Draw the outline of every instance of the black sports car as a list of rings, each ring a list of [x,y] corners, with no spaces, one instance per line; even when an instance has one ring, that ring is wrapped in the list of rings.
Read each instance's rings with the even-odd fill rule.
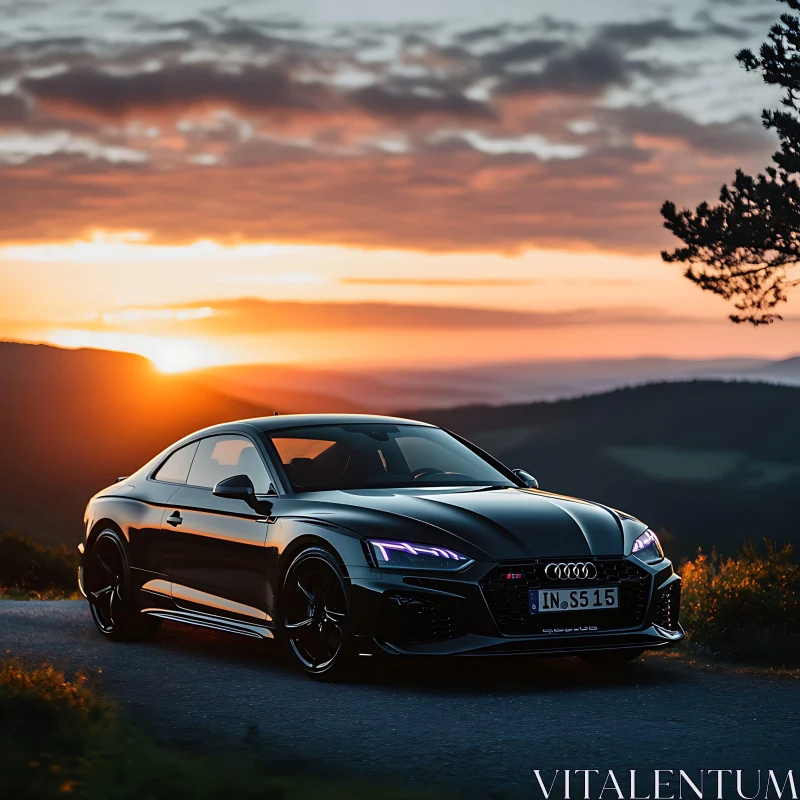
[[[256,637],[282,639],[298,664],[313,676],[339,674],[361,658],[382,655],[443,655],[574,654],[605,666],[628,661],[646,649],[666,646],[684,637],[678,621],[680,583],[655,534],[637,519],[599,504],[544,492],[527,472],[512,470],[461,437],[429,424],[396,418],[360,415],[287,415],[233,422],[198,431],[173,445],[133,474],[94,496],[87,507],[79,581],[99,632],[115,640],[151,637],[165,619]]]

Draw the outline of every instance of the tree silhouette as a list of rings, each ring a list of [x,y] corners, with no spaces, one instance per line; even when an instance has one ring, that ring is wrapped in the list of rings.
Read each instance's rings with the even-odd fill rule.
[[[783,110],[763,110],[762,119],[765,128],[775,130],[780,141],[780,150],[773,155],[773,163],[754,178],[737,169],[732,185],[722,186],[718,206],[703,202],[693,211],[686,209],[678,211],[674,203],[666,201],[661,210],[665,227],[683,242],[684,246],[661,253],[664,261],[689,263],[684,275],[702,289],[732,300],[737,311],[729,317],[735,323],[767,324],[783,317],[772,310],[787,299],[787,289],[800,284],[800,278],[791,277],[800,260],[800,186],[797,181],[800,171],[800,17],[785,12],[770,31],[758,54],[745,48],[735,57],[747,71],[759,71],[766,83],[780,86],[785,90],[781,99]],[[795,11],[800,11],[800,0],[779,0]]]

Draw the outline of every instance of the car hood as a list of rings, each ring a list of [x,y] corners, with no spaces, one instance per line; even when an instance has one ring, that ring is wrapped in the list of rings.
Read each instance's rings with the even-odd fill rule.
[[[289,516],[308,517],[347,528],[360,535],[372,538],[396,539],[451,548],[477,560],[502,560],[599,555],[623,555],[626,545],[625,525],[633,521],[638,535],[646,527],[632,519],[600,504],[534,490],[511,488],[505,489],[462,488],[448,489],[343,490],[295,495]]]

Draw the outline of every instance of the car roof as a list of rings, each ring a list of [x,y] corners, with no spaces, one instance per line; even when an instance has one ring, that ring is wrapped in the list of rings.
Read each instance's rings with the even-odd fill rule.
[[[283,414],[278,415],[238,420],[220,424],[203,429],[202,433],[206,435],[220,432],[233,431],[244,426],[257,429],[263,432],[271,432],[292,428],[323,425],[360,424],[376,423],[385,424],[409,424],[430,427],[436,427],[431,424],[415,420],[389,416],[362,414]]]

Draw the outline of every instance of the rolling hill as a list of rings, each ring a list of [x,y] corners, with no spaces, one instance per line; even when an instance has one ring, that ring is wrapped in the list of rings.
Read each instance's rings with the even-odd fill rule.
[[[634,514],[665,534],[672,554],[687,558],[701,544],[707,551],[714,545],[730,555],[743,540],[765,537],[800,544],[800,526],[797,521],[797,500],[800,481],[800,389],[749,382],[696,381],[680,383],[660,383],[556,402],[495,407],[477,406],[446,410],[413,411],[409,414],[452,429],[494,453],[511,467],[523,467],[536,476],[542,488],[595,500]]]
[[[635,514],[666,535],[673,555],[690,556],[698,545],[732,551],[743,539],[766,537],[800,542],[800,531],[794,517],[800,474],[800,389],[755,382],[692,381],[651,384],[566,400],[498,406],[482,405],[409,411],[405,415],[441,424],[475,441],[513,467],[524,467],[537,476],[543,488],[596,500]],[[73,544],[79,540],[84,504],[95,491],[136,468],[181,435],[216,422],[282,411],[375,411],[364,400],[370,385],[364,382],[355,402],[334,402],[343,385],[325,381],[319,372],[293,389],[268,385],[256,375],[249,396],[263,401],[258,403],[230,395],[224,370],[214,370],[215,377],[162,375],[143,357],[93,350],[64,350],[46,346],[0,343],[0,435],[4,452],[0,464],[0,529],[18,529],[46,542]],[[242,391],[242,371],[235,392]]]
[[[800,357],[796,356],[791,358],[765,364],[749,372],[749,377],[754,380],[758,380],[786,385],[800,385]]]
[[[481,404],[504,405],[514,403],[561,399],[654,382],[698,379],[749,380],[800,385],[800,358],[777,361],[749,358],[699,359],[675,359],[650,357],[629,359],[547,360],[437,368],[380,367],[323,367],[277,364],[253,364],[211,368],[194,373],[197,379],[250,402],[262,402],[275,391],[301,393],[293,408],[298,411],[359,411],[367,409],[377,413],[393,412],[398,408],[451,408],[455,406]]]
[[[133,355],[95,350],[66,350],[40,345],[0,343],[0,439],[3,455],[0,459],[0,529],[17,529],[48,542],[77,543],[80,539],[84,506],[94,492],[138,467],[174,440],[198,428],[226,420],[273,412],[269,409],[233,398],[188,378],[158,373],[149,360]]]
[[[367,413],[375,405],[369,401],[383,388],[380,382],[363,375],[320,368],[310,368],[279,364],[257,364],[214,367],[196,371],[192,377],[207,386],[218,388],[233,397],[258,404],[279,392],[282,407],[296,413]],[[359,403],[354,398],[367,397],[365,402]]]

